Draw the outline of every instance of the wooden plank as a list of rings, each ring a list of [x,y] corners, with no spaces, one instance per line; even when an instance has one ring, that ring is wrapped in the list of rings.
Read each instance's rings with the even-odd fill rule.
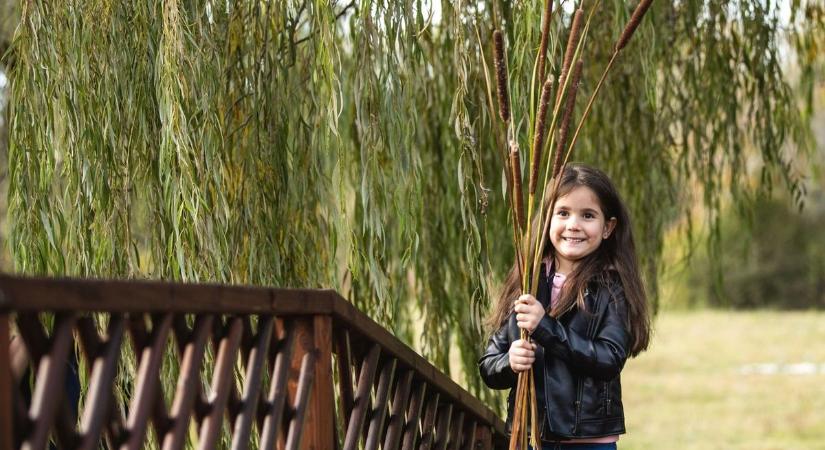
[[[276,440],[282,419],[288,391],[288,372],[294,352],[296,339],[293,324],[286,324],[284,328],[284,337],[280,343],[273,367],[267,404],[267,409],[262,428],[260,439],[260,449],[275,449]]]
[[[26,313],[17,315],[17,328],[22,338],[28,355],[34,368],[40,364],[40,359],[49,351],[49,341],[42,324],[39,319],[37,313]]]
[[[163,450],[177,450],[183,448],[187,431],[189,427],[190,417],[193,411],[196,399],[201,387],[200,370],[203,363],[207,341],[214,319],[213,315],[200,315],[196,319],[192,333],[185,333],[185,341],[181,341],[182,359],[176,390],[170,413],[173,424],[171,428],[164,436],[162,446]],[[175,334],[179,334],[182,330],[177,330]]]
[[[99,347],[100,352],[90,361],[91,373],[88,384],[89,392],[86,400],[84,413],[81,420],[80,445],[80,450],[90,450],[99,447],[102,432],[113,403],[112,386],[117,370],[117,364],[121,349],[121,344],[125,326],[122,316],[112,316],[109,323],[106,342]],[[83,340],[96,340],[98,339],[88,336]],[[97,331],[92,332],[97,338]],[[86,330],[87,334],[93,330]]]
[[[39,359],[35,388],[32,397],[32,402],[29,412],[29,416],[33,422],[33,428],[31,434],[25,438],[21,447],[25,450],[30,449],[44,449],[47,444],[48,436],[59,407],[63,402],[64,383],[67,357],[72,343],[72,331],[74,324],[74,317],[58,316],[55,320],[55,331],[50,350]]]
[[[439,411],[435,435],[436,438],[434,446],[435,450],[446,450],[449,438],[449,434],[450,426],[453,415],[453,404],[442,405]]]
[[[229,329],[225,336],[221,339],[218,350],[211,384],[212,399],[210,412],[205,418],[201,426],[198,446],[198,450],[210,450],[215,448],[222,425],[226,404],[233,379],[232,371],[238,355],[242,330],[242,320],[236,317],[230,320]]]
[[[161,320],[154,323],[151,335],[147,341],[148,345],[139,352],[140,361],[136,380],[136,386],[130,406],[126,425],[128,438],[120,447],[121,450],[137,450],[143,448],[146,427],[149,416],[157,401],[160,387],[158,375],[160,371],[164,349],[167,341],[173,318],[172,314],[166,314]],[[143,338],[135,336],[136,341]],[[135,330],[139,335],[141,330]]]
[[[408,369],[399,379],[393,398],[392,405],[386,437],[383,445],[382,450],[397,450],[402,434],[406,412],[409,404],[410,394],[414,371]]]
[[[318,289],[291,289],[211,284],[193,284],[136,280],[108,280],[26,277],[0,275],[0,287],[6,296],[9,309],[15,311],[76,311],[81,312],[160,313],[170,312],[192,314],[210,313],[223,314],[329,315],[332,311],[332,302],[340,299],[334,291]]]
[[[12,450],[13,422],[13,383],[11,354],[10,349],[10,331],[9,316],[5,311],[0,311],[0,450]]]
[[[317,359],[317,352],[308,352],[303,355],[294,408],[295,414],[290,422],[289,430],[286,441],[285,450],[300,450],[305,427],[310,428],[306,417],[311,390],[315,379],[315,366]]]
[[[354,401],[353,413],[346,433],[343,450],[355,450],[357,447],[364,419],[370,404],[370,394],[374,379],[381,348],[378,344],[374,344],[361,366],[356,394]]]
[[[414,448],[419,431],[419,421],[427,392],[427,384],[423,382],[419,382],[418,387],[414,392],[407,412],[407,417],[404,428],[404,434],[402,450],[413,450]]]
[[[19,336],[11,336],[11,341],[9,347],[11,361],[10,366],[15,385],[20,382],[29,364],[30,357],[21,337]]]
[[[314,367],[315,374],[312,394],[310,401],[308,423],[310,434],[306,436],[303,448],[320,450],[333,448],[337,439],[335,433],[334,408],[334,393],[332,375],[332,318],[328,315],[316,315],[313,319],[313,335],[314,351],[318,354]]]
[[[386,362],[382,368],[379,380],[379,384],[375,398],[375,402],[372,416],[370,420],[369,429],[365,443],[365,450],[376,450],[378,447],[378,443],[382,441],[382,434],[384,430],[384,421],[386,414],[389,395],[397,361],[393,358]]]
[[[247,364],[240,410],[235,422],[232,445],[232,450],[245,450],[249,445],[252,426],[256,415],[262,376],[272,332],[274,319],[270,317],[260,317],[258,325],[257,337],[249,353]]]
[[[435,431],[435,423],[439,405],[440,395],[437,391],[431,395],[421,427],[421,442],[419,446],[419,450],[430,450],[434,441]]]
[[[448,448],[451,450],[460,450],[462,441],[462,433],[464,426],[464,419],[465,415],[463,411],[457,411],[457,417],[454,417],[452,421],[452,431],[450,432],[449,439]],[[456,410],[452,413],[456,416]]]
[[[475,439],[475,449],[480,450],[492,450],[493,446],[493,437],[490,428],[486,425],[478,424],[476,428]]]
[[[464,436],[461,448],[464,450],[475,450],[476,444],[476,434],[477,420],[470,420],[466,421],[466,425],[464,431]]]
[[[341,328],[337,335],[336,342],[337,365],[339,377],[340,407],[339,407],[342,420],[342,429],[346,430],[349,424],[349,420],[352,412],[354,400],[353,399],[352,360],[350,345],[349,333],[345,328]]]

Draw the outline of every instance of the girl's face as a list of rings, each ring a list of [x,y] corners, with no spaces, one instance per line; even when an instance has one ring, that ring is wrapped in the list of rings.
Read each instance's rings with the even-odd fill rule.
[[[587,186],[578,186],[567,194],[558,198],[555,205],[549,231],[549,238],[555,250],[556,264],[556,270],[561,273],[567,274],[571,273],[581,259],[594,252],[604,239],[608,238],[615,227],[616,217],[605,218],[596,193]]]

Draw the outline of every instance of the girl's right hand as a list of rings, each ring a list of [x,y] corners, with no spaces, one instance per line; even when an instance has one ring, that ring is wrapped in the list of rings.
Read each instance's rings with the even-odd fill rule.
[[[524,371],[529,370],[535,360],[535,353],[536,345],[521,339],[512,342],[509,352],[509,363],[512,370],[517,373]]]

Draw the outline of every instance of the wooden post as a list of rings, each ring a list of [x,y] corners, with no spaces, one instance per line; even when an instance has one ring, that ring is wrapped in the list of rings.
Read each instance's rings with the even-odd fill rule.
[[[285,320],[294,320],[296,339],[296,346],[289,372],[289,404],[294,404],[297,394],[298,380],[304,355],[311,352],[315,353],[314,376],[308,402],[300,448],[304,450],[327,450],[335,448],[334,423],[334,396],[332,382],[332,321],[331,316],[323,315],[312,316]]]
[[[475,449],[480,450],[492,450],[493,447],[492,442],[492,435],[490,429],[488,425],[483,425],[479,424],[476,428],[475,443]]]

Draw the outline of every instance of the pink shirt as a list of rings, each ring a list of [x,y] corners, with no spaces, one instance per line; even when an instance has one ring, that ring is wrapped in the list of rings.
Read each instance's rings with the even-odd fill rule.
[[[557,272],[553,274],[551,293],[551,307],[555,307],[555,306],[559,300],[559,295],[567,277],[566,275]],[[562,443],[613,443],[618,441],[620,435],[614,435],[597,438],[574,439],[562,441]],[[549,276],[551,271],[550,264],[546,264],[547,276]]]

